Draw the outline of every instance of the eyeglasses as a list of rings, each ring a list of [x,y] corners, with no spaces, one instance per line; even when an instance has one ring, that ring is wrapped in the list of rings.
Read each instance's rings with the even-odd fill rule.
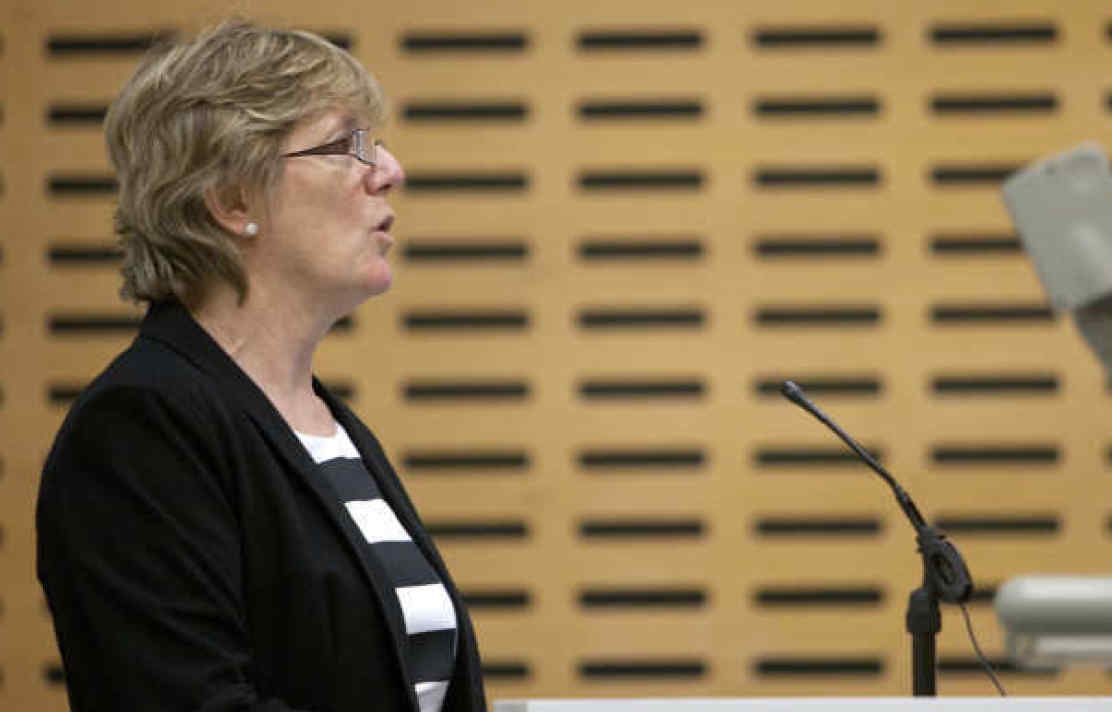
[[[350,134],[340,139],[325,144],[294,152],[283,154],[282,157],[295,157],[325,155],[350,155],[365,165],[376,166],[378,162],[378,148],[385,145],[381,140],[369,138],[367,129],[353,129]]]

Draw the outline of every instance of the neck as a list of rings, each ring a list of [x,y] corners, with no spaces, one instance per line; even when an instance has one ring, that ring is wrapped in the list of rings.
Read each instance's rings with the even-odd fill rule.
[[[304,432],[318,432],[331,426],[331,416],[312,390],[312,359],[317,346],[332,324],[332,318],[312,312],[304,303],[285,297],[280,290],[269,290],[261,285],[252,285],[246,300],[241,305],[234,290],[220,284],[209,292],[201,306],[192,311],[195,319],[267,396],[291,426]]]

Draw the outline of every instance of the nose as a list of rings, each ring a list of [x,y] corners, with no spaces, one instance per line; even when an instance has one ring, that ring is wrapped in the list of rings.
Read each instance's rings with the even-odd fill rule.
[[[405,172],[397,158],[384,146],[379,146],[377,150],[377,163],[371,170],[367,171],[368,190],[374,194],[386,193],[391,189],[403,185],[405,181]]]

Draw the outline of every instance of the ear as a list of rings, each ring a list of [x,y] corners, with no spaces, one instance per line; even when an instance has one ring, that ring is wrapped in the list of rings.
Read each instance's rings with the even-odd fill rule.
[[[221,187],[210,187],[204,190],[204,202],[213,219],[226,230],[236,236],[244,236],[247,230],[246,226],[253,219],[257,221],[259,216],[252,218],[250,207],[246,194],[240,186],[225,186]]]

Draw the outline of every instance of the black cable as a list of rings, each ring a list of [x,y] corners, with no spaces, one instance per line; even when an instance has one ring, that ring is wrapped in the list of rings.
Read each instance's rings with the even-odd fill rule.
[[[971,641],[973,648],[980,663],[995,686],[1000,696],[1007,697],[1007,693],[1002,686],[992,668],[991,664],[983,654],[979,646],[973,630],[969,614],[964,603],[959,603],[960,608],[963,615],[967,631]]]

